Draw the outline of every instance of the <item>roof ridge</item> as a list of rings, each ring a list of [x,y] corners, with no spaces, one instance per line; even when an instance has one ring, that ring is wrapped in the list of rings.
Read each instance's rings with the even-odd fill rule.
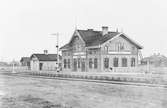
[[[79,31],[88,31],[99,32],[103,32],[99,30],[97,30],[91,29],[93,30],[87,29],[76,29]],[[108,33],[117,33],[116,31],[108,31]],[[118,32],[118,34],[119,33],[121,32]]]

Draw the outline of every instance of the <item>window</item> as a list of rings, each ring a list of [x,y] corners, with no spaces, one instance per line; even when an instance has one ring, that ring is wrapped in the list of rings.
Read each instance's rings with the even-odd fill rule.
[[[97,69],[98,67],[98,62],[97,58],[94,58],[94,68]]]
[[[114,60],[113,64],[114,62],[114,67],[118,67],[118,58],[114,58],[113,62]]]
[[[98,51],[96,50],[90,50],[89,49],[88,54],[92,55],[93,54],[98,54]]]
[[[64,56],[66,56],[66,52],[64,52]]]
[[[125,49],[125,47],[124,43],[118,42],[115,44],[115,50],[117,51],[121,51]]]
[[[66,65],[67,62],[65,58],[64,61],[64,68],[68,67]]]
[[[75,72],[77,69],[77,60],[78,59],[74,58],[73,63],[74,68],[73,69]]]
[[[91,57],[89,60],[89,68],[91,69],[93,64],[92,59]]]
[[[127,67],[127,58],[122,58],[122,67]]]
[[[97,52],[98,51],[94,50],[94,54],[97,54]]]
[[[81,62],[80,63],[80,58],[78,58],[78,68],[82,67],[80,66]]]
[[[70,56],[70,52],[67,52],[67,55]]]
[[[135,58],[131,58],[131,67],[135,67]]]
[[[122,43],[120,43],[120,51],[123,50],[124,50],[124,44]]]
[[[70,70],[70,59],[68,59],[68,67]]]
[[[73,49],[73,51],[76,51],[76,46],[74,44]]]
[[[105,46],[104,49],[105,52],[108,52],[108,46]]]
[[[109,58],[104,58],[104,66],[105,70],[107,68],[109,68]]]
[[[89,52],[90,56],[92,53],[91,49]]]
[[[79,40],[79,37],[77,36],[76,35],[75,40]]]
[[[77,51],[80,51],[80,44],[77,44]]]

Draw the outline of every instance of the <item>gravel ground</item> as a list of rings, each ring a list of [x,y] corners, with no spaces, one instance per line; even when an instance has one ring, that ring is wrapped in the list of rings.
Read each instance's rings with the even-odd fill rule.
[[[22,77],[6,76],[0,75],[0,108],[167,108],[167,88],[157,87],[147,87],[127,85],[119,85],[99,83],[88,82],[74,81],[70,81],[50,79],[26,78]]]

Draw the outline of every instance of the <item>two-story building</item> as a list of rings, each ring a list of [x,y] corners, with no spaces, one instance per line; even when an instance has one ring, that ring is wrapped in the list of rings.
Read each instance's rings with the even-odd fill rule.
[[[138,57],[139,53],[142,48],[143,47],[131,39],[125,34],[117,31],[115,32],[108,31],[108,27],[104,26],[103,26],[101,31],[94,31],[93,29],[83,30],[75,30],[69,42],[65,45],[60,48],[62,52],[62,67],[63,71],[92,72],[98,72],[111,71],[112,68],[123,67],[136,67],[138,64]]]

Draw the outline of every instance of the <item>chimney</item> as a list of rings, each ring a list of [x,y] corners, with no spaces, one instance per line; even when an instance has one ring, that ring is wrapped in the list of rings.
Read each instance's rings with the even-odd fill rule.
[[[108,27],[106,26],[102,26],[102,34],[103,36],[107,34],[108,34]]]
[[[47,55],[48,55],[48,50],[44,50],[44,54]]]
[[[93,29],[86,29],[89,31],[93,31]]]

